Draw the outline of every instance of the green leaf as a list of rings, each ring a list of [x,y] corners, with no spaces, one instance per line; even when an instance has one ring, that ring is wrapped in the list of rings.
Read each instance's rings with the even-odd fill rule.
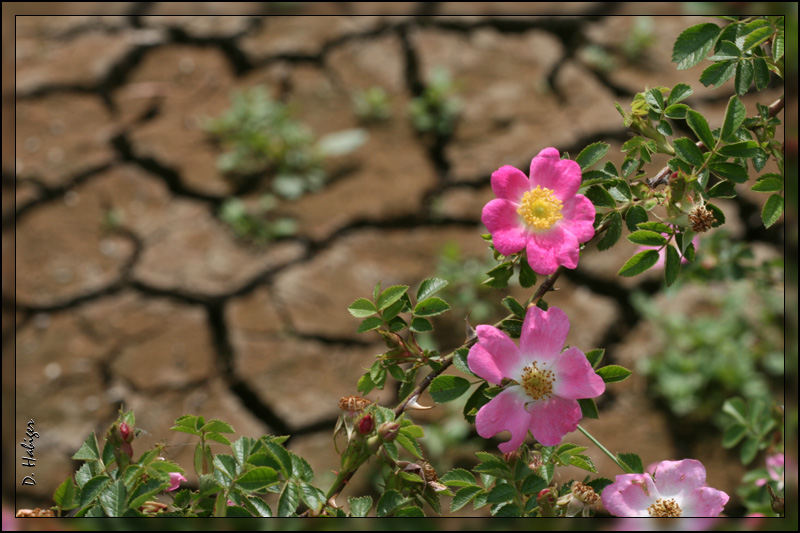
[[[451,512],[455,512],[461,509],[471,501],[479,494],[485,492],[482,488],[476,485],[464,487],[457,491],[451,503]]]
[[[756,141],[745,141],[739,142],[720,147],[718,153],[727,157],[738,158],[751,158],[759,154],[760,148]]]
[[[733,42],[726,40],[722,40],[718,42],[717,49],[713,55],[708,59],[715,62],[727,60],[736,60],[742,57],[742,52]]]
[[[487,503],[492,504],[504,503],[512,500],[516,494],[516,490],[510,485],[506,484],[502,484],[494,487],[489,493],[487,497]]]
[[[695,143],[687,138],[684,137],[673,140],[673,147],[677,156],[684,161],[694,166],[700,166],[704,163],[703,152],[697,147]]]
[[[278,517],[289,517],[294,514],[299,504],[300,499],[298,486],[292,482],[287,482],[284,487],[279,497],[278,504]]]
[[[466,393],[471,386],[468,380],[460,377],[449,375],[440,375],[433,380],[430,386],[429,391],[432,398],[438,403],[445,403],[456,399]]]
[[[578,399],[578,402],[581,409],[582,416],[586,418],[595,419],[599,419],[599,413],[596,404],[593,399]]]
[[[368,496],[354,497],[348,497],[348,502],[350,509],[350,516],[355,517],[366,517],[372,505],[372,497],[367,495]]]
[[[229,484],[229,482],[236,478],[238,471],[238,466],[233,456],[226,454],[217,454],[214,458],[213,462],[215,470],[215,476],[218,472],[226,478],[227,483],[223,483],[223,480],[216,478],[223,484]]]
[[[640,252],[629,259],[623,266],[618,273],[618,275],[626,277],[631,277],[642,273],[650,268],[657,263],[659,256],[657,251],[652,249]]]
[[[757,192],[769,193],[774,192],[779,192],[783,190],[784,184],[782,178],[777,174],[766,174],[760,177],[750,190]]]
[[[125,503],[127,491],[125,486],[121,480],[117,480],[102,491],[99,497],[100,503],[108,517],[118,517],[122,516],[126,508]]]
[[[532,474],[527,477],[523,482],[520,488],[520,493],[525,494],[537,494],[547,486],[547,482],[538,474]]]
[[[647,230],[659,233],[667,233],[671,234],[672,232],[671,228],[663,223],[654,221],[637,224],[639,229]]]
[[[474,475],[470,472],[464,469],[457,468],[451,470],[439,479],[444,484],[450,487],[459,487],[476,486],[476,481]]]
[[[370,376],[370,372],[367,372],[358,380],[357,385],[357,390],[363,394],[367,394],[375,388],[376,384],[372,380]]]
[[[727,428],[724,433],[722,441],[723,447],[727,449],[733,447],[741,441],[747,433],[747,426],[737,423],[736,423]]]
[[[430,321],[425,318],[419,317],[414,317],[411,322],[410,330],[418,333],[431,331],[434,329]]]
[[[593,473],[597,473],[597,470],[590,457],[582,454],[577,454],[579,455],[572,456],[569,463],[571,465]]]
[[[582,150],[575,160],[580,165],[582,172],[590,168],[602,159],[608,152],[610,145],[603,142],[597,142],[588,146]]]
[[[689,109],[686,113],[686,118],[687,124],[708,149],[714,148],[716,142],[709,126],[703,115],[693,110]]]
[[[736,183],[744,183],[748,181],[749,177],[747,169],[741,165],[735,163],[725,162],[716,162],[709,165],[710,170],[715,174],[725,179],[727,179]]]
[[[597,370],[596,373],[602,378],[605,383],[614,383],[626,380],[632,373],[631,371],[621,366],[615,365],[608,365]]]
[[[784,198],[778,194],[774,194],[768,198],[762,210],[762,219],[766,228],[769,228],[779,220],[784,210]]]
[[[736,95],[735,95],[730,98],[726,111],[720,133],[720,138],[727,143],[733,135],[739,128],[746,117],[746,109],[745,107]]]
[[[69,510],[77,506],[75,501],[76,491],[76,487],[71,476],[70,475],[56,490],[53,497],[55,505],[63,510]]]
[[[526,260],[520,261],[520,266],[519,279],[520,285],[524,288],[528,288],[532,287],[536,284],[537,280],[537,276],[535,272],[531,268],[526,256]]]
[[[80,499],[79,506],[83,507],[95,501],[97,496],[112,480],[106,476],[95,476],[86,482],[81,488],[79,498]]]
[[[281,473],[285,478],[289,478],[292,476],[293,468],[291,457],[289,453],[284,447],[277,443],[266,439],[262,437],[261,441],[266,449],[268,454],[272,456],[278,463],[280,465]]]
[[[362,333],[376,329],[383,325],[382,319],[376,316],[370,316],[372,317],[365,318],[357,328],[357,333]]]
[[[396,442],[404,448],[410,453],[420,459],[423,459],[421,448],[415,439],[407,437],[407,436],[399,432],[396,437]]]
[[[737,61],[721,61],[711,65],[704,70],[699,79],[702,84],[707,87],[712,86],[719,87],[735,76]]]
[[[744,443],[740,449],[740,460],[745,466],[754,460],[758,452],[759,444],[759,440],[755,438],[748,438]]]
[[[450,309],[450,305],[445,301],[437,297],[430,297],[419,303],[415,306],[413,313],[416,316],[435,316],[444,313]]]
[[[626,237],[631,243],[648,246],[661,246],[667,244],[667,239],[660,234],[652,231],[644,230],[637,230]]]
[[[421,284],[416,295],[416,301],[419,302],[425,300],[438,292],[448,285],[448,281],[443,279],[435,278],[427,278]]]
[[[239,465],[243,465],[247,463],[254,447],[255,440],[250,437],[242,436],[233,443],[231,445],[234,457]]]
[[[673,48],[672,61],[677,63],[678,70],[683,70],[696,65],[710,53],[721,30],[717,25],[710,23],[706,23],[693,26],[683,31],[674,44]]]
[[[753,48],[767,41],[774,31],[771,25],[766,25],[758,28],[748,34],[744,40],[743,47],[744,52],[748,52]]]
[[[84,442],[81,447],[72,457],[72,459],[90,461],[95,460],[99,460],[101,456],[96,439],[94,431],[92,431],[89,437]]]
[[[402,285],[396,285],[386,289],[382,292],[377,301],[377,306],[379,310],[384,310],[402,298],[408,289],[408,286]]]
[[[708,196],[711,198],[732,198],[736,197],[736,192],[733,184],[729,181],[721,181],[708,190]]]
[[[636,473],[640,474],[644,473],[644,467],[641,458],[637,454],[633,453],[618,453],[616,456],[619,461],[630,469],[631,473]]]
[[[502,300],[502,304],[510,311],[519,318],[524,320],[526,313],[526,309],[512,296],[507,296]]]
[[[263,517],[273,517],[272,512],[269,506],[265,501],[258,497],[248,497],[244,499],[244,504],[250,511],[254,516]]]
[[[667,99],[666,104],[668,107],[677,103],[681,101],[690,96],[693,92],[692,88],[688,85],[683,83],[679,83],[672,89]]]
[[[605,349],[595,349],[588,351],[585,355],[591,366],[595,368],[602,359],[604,355]]]
[[[772,56],[774,61],[778,61],[784,55],[785,35],[785,28],[782,26],[780,26],[777,31],[776,35],[772,43]]]
[[[489,277],[483,284],[490,287],[499,289],[506,288],[507,284],[513,273],[513,262],[507,261],[489,270],[487,273]]]
[[[711,227],[714,228],[721,226],[725,223],[725,217],[723,211],[717,206],[708,202],[705,207],[710,211],[711,211],[714,217],[715,221],[713,222]],[[690,258],[687,256],[688,259],[692,259]]]
[[[247,471],[236,480],[237,485],[246,491],[257,492],[261,492],[267,487],[279,482],[278,473],[272,468],[263,466],[253,468]]]
[[[380,498],[377,504],[376,512],[378,517],[385,517],[389,516],[400,507],[406,503],[408,499],[403,497],[399,492],[393,489],[389,489]]]
[[[327,501],[327,500],[323,491],[307,482],[300,482],[300,494],[303,501],[309,508],[319,512],[324,507]]]
[[[230,441],[224,436],[218,433],[211,432],[206,434],[206,440],[209,440],[221,443],[221,444],[230,445]]]
[[[597,247],[599,251],[603,251],[612,247],[620,239],[622,232],[622,219],[621,214],[617,211],[613,211],[608,216],[609,225],[604,236],[598,241]]]
[[[155,478],[150,478],[144,483],[137,486],[130,496],[127,503],[127,507],[136,509],[155,496],[155,495],[169,487],[169,483]]]
[[[222,421],[217,419],[211,420],[202,427],[201,431],[209,432],[226,433],[236,433],[232,427],[232,426]]]
[[[378,310],[372,302],[365,298],[359,298],[348,307],[348,311],[356,318],[364,318],[375,314]]]
[[[677,278],[681,263],[680,255],[675,247],[671,246],[667,246],[666,249],[665,274],[665,283],[668,287],[672,285]]]
[[[609,192],[604,187],[597,185],[589,187],[585,192],[585,196],[591,200],[596,207],[607,207],[612,208],[616,207],[616,202]]]
[[[673,119],[684,119],[687,110],[691,108],[684,104],[674,104],[669,106],[665,110],[665,117]]]
[[[648,215],[646,210],[642,207],[638,205],[634,205],[628,209],[625,215],[625,222],[627,227],[630,232],[635,232],[637,229],[637,225],[648,221]]]
[[[738,95],[744,95],[752,84],[754,77],[754,69],[752,61],[745,60],[739,62],[736,68],[735,83],[734,81],[735,90]]]
[[[768,85],[770,76],[767,62],[762,58],[756,58],[753,60],[754,74],[754,79],[756,86],[756,90],[763,91]]]

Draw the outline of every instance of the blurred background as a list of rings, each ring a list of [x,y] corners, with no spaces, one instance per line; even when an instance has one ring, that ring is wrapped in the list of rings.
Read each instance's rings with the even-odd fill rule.
[[[339,462],[331,441],[340,397],[356,393],[356,381],[385,348],[377,335],[355,333],[359,322],[345,308],[357,298],[370,296],[375,283],[417,286],[427,276],[447,278],[451,312],[435,321],[427,346],[446,351],[463,343],[465,315],[476,325],[506,316],[500,301],[507,293],[482,286],[493,263],[483,240],[479,212],[492,195],[490,173],[506,163],[527,171],[531,157],[550,145],[574,157],[592,141],[611,143],[610,160],[621,164],[620,146],[629,136],[613,103],[627,107],[636,91],[687,82],[695,92],[686,102],[718,126],[733,89],[708,90],[697,81],[707,63],[679,72],[671,61],[672,43],[684,29],[722,15],[787,13],[788,96],[796,93],[796,4],[713,3],[492,3],[218,2],[3,3],[3,321],[3,525],[15,508],[50,507],[54,490],[78,465],[70,459],[92,430],[102,435],[121,407],[134,410],[142,435],[133,444],[137,455],[161,442],[171,458],[189,469],[194,443],[189,435],[168,431],[176,417],[188,413],[225,420],[241,435],[292,435],[287,447],[304,456],[315,469],[317,486],[327,487]],[[629,280],[614,275],[637,248],[625,242],[604,253],[590,244],[577,269],[562,276],[547,301],[565,310],[573,325],[567,342],[584,350],[606,348],[606,361],[636,370],[631,380],[612,386],[598,402],[601,418],[584,426],[611,450],[639,453],[645,463],[694,457],[706,465],[709,485],[732,495],[725,513],[738,517],[766,503],[762,493],[740,489],[747,470],[764,466],[769,448],[744,468],[737,449],[722,449],[723,401],[737,395],[749,402],[784,403],[787,415],[787,477],[797,478],[797,264],[789,264],[789,292],[784,292],[784,258],[797,256],[796,190],[787,192],[787,217],[765,231],[759,214],[767,196],[741,188],[738,198],[720,201],[727,225],[702,236],[695,264],[686,267],[679,283],[665,291],[658,270]],[[426,430],[422,449],[439,474],[475,463],[474,451],[497,448],[462,420],[461,405],[409,413]],[[36,485],[20,487],[19,443],[31,418],[41,437],[36,442]],[[788,122],[787,174],[796,176],[797,100],[790,98],[780,118]],[[742,97],[749,115],[784,94],[783,80],[773,79],[767,91]],[[343,496],[376,493],[379,475],[363,467]],[[397,403],[392,387],[369,396],[387,407]],[[614,465],[591,451],[601,475],[614,479]],[[735,524],[735,528],[768,527],[766,521]],[[527,291],[512,285],[511,294],[524,301]],[[467,506],[460,515],[488,516]],[[584,474],[564,470],[562,482]],[[786,358],[785,322],[789,321],[789,354]],[[590,445],[576,433],[566,440]]]

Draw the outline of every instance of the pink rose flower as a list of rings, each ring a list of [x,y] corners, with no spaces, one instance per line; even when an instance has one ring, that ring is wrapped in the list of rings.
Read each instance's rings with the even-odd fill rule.
[[[179,488],[180,483],[188,481],[182,474],[176,472],[172,472],[169,474],[171,486],[165,490],[169,491],[173,491]]]
[[[698,460],[685,459],[681,461],[663,461],[656,466],[654,474],[626,474],[616,476],[616,481],[604,489],[601,498],[604,505],[611,514],[621,517],[716,517],[721,513],[729,498],[726,493],[706,486],[706,472],[704,466]]]
[[[571,269],[576,268],[579,257],[579,245],[591,239],[594,235],[595,207],[589,199],[577,193],[581,183],[581,168],[574,160],[560,160],[558,149],[546,148],[533,158],[530,169],[530,179],[519,170],[511,166],[503,166],[492,174],[491,185],[497,198],[487,203],[483,210],[481,219],[491,234],[495,248],[503,255],[509,255],[526,249],[529,264],[534,271],[543,275],[553,274],[561,265]]]
[[[777,488],[779,492],[783,490],[784,486],[785,472],[785,460],[783,452],[775,455],[768,456],[766,460],[766,469],[770,479],[763,478],[757,479],[754,483],[758,486],[763,486],[770,480],[777,482]]]
[[[594,372],[584,354],[579,349],[572,347],[561,353],[569,330],[569,320],[563,311],[554,307],[547,311],[531,305],[528,309],[522,328],[519,347],[502,331],[492,326],[480,325],[476,328],[478,341],[468,353],[468,364],[471,371],[492,384],[501,384],[505,378],[514,382],[480,409],[476,417],[476,429],[482,437],[489,438],[504,430],[511,432],[511,440],[498,446],[505,454],[515,450],[522,444],[529,430],[542,445],[551,446],[559,444],[564,435],[575,430],[582,415],[577,399],[596,397],[605,391],[604,381]]]

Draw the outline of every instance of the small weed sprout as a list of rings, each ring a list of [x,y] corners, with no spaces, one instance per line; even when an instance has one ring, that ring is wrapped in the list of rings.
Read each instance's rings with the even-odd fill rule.
[[[454,96],[456,87],[448,70],[440,67],[433,70],[430,77],[430,81],[421,96],[413,99],[409,105],[409,114],[414,128],[421,133],[431,132],[439,136],[448,136],[452,134],[458,117],[462,107],[462,102]]]
[[[353,93],[352,98],[354,109],[356,115],[362,123],[374,123],[384,121],[389,119],[391,115],[391,111],[390,107],[391,99],[384,89],[378,86],[374,86],[363,90],[358,90]]]

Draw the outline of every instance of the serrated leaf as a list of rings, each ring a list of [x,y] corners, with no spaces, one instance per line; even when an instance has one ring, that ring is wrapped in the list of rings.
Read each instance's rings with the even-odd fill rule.
[[[693,92],[692,88],[688,85],[683,83],[679,83],[672,89],[667,99],[666,104],[668,107],[679,102],[690,96]]]
[[[528,288],[532,287],[536,284],[537,280],[537,275],[530,266],[529,262],[526,254],[526,260],[520,261],[520,266],[519,279],[520,285],[524,288]]]
[[[759,154],[760,148],[756,141],[744,141],[726,145],[719,148],[717,152],[721,155],[733,158],[750,158]]]
[[[734,84],[737,95],[744,95],[748,90],[752,84],[754,77],[754,69],[752,61],[745,60],[739,62],[736,68],[736,71]]]
[[[617,211],[613,211],[608,216],[609,226],[602,238],[598,242],[597,247],[599,251],[603,251],[612,247],[620,239],[622,232],[622,219],[621,214]]]
[[[437,297],[430,297],[418,303],[415,307],[413,313],[416,316],[435,316],[444,313],[450,309],[450,305],[445,301]]]
[[[449,281],[438,278],[427,278],[421,284],[416,295],[416,301],[419,302],[425,300],[434,295],[448,285]]]
[[[127,494],[127,490],[122,480],[118,480],[105,488],[99,495],[99,500],[107,516],[112,517],[118,517],[122,516],[126,509],[125,502]]]
[[[729,181],[720,181],[719,183],[715,184],[712,188],[708,190],[708,196],[711,198],[732,198],[736,197],[736,192],[733,184]]]
[[[683,70],[696,65],[711,51],[721,30],[717,25],[710,23],[706,23],[693,26],[683,31],[677,39],[673,47],[672,61],[677,63],[678,70]]]
[[[288,451],[278,443],[262,438],[261,441],[266,449],[268,454],[278,461],[281,469],[281,473],[285,478],[289,478],[292,476],[293,466],[291,457]]]
[[[673,147],[677,156],[682,160],[694,166],[700,166],[704,163],[703,152],[697,147],[695,143],[687,138],[684,137],[673,140]]]
[[[659,233],[647,230],[637,230],[626,237],[631,243],[648,246],[661,246],[667,244],[667,239]]]
[[[212,419],[201,428],[201,431],[209,432],[226,433],[235,433],[233,427],[229,424],[220,420],[216,419]]]
[[[588,351],[585,355],[593,369],[601,360],[604,355],[605,349],[599,348],[601,349],[595,349]]]
[[[709,60],[717,62],[727,60],[737,60],[742,56],[742,52],[732,41],[725,40],[718,41],[715,53],[709,57]]]
[[[449,375],[440,375],[433,380],[429,388],[429,392],[432,398],[438,403],[445,403],[456,399],[466,393],[471,386],[469,381],[461,377]]]
[[[586,418],[595,419],[599,419],[599,413],[596,404],[593,399],[579,399],[578,402],[581,409],[582,416]]]
[[[674,104],[670,105],[666,108],[664,113],[667,118],[676,119],[684,119],[686,111],[691,108],[684,104]]]
[[[741,441],[747,433],[747,427],[739,423],[735,423],[727,428],[724,433],[722,441],[723,447],[727,449],[733,447]]]
[[[348,497],[348,502],[350,509],[350,516],[357,517],[366,517],[373,503],[372,497],[367,495],[368,496],[354,497]]]
[[[681,263],[680,255],[675,247],[671,246],[667,246],[666,249],[665,274],[665,283],[668,287],[672,285],[677,278],[678,273],[680,269]]]
[[[72,457],[72,459],[90,461],[95,460],[99,460],[101,456],[96,439],[94,431],[92,431],[89,437],[84,442],[81,447]]]
[[[582,171],[584,171],[590,168],[602,159],[608,152],[610,145],[603,142],[597,142],[588,146],[582,150],[575,160],[579,165]]]
[[[278,483],[279,480],[277,472],[272,468],[264,466],[250,469],[242,475],[236,481],[237,485],[245,490],[253,492],[260,492],[269,486]]]
[[[722,162],[716,162],[709,165],[710,168],[713,173],[725,179],[727,179],[736,183],[745,183],[750,179],[746,168],[736,163]]]
[[[464,469],[457,468],[451,470],[439,479],[444,484],[451,487],[459,487],[476,486],[476,481],[474,475],[470,472]]]
[[[759,450],[758,451],[759,440],[754,438],[749,438],[744,441],[744,443],[740,449],[740,460],[744,466],[753,461],[755,458]]]
[[[144,483],[136,487],[136,488],[131,494],[126,507],[137,508],[143,505],[147,501],[155,496],[155,495],[169,487],[169,483],[155,478],[151,478]]]
[[[770,175],[765,175],[759,178],[756,183],[752,186],[750,190],[757,192],[769,193],[782,191],[784,186],[782,178],[776,174],[768,174]]]
[[[361,324],[357,327],[357,333],[362,333],[376,329],[383,325],[383,322],[381,318],[375,316],[371,316],[363,320]]]
[[[238,467],[235,459],[233,456],[226,454],[217,454],[214,458],[213,462],[215,470],[215,476],[218,472],[224,476],[223,480],[217,478],[218,481],[224,485],[236,478],[238,471]]]
[[[742,46],[744,52],[748,52],[755,47],[767,41],[775,30],[769,25],[765,25],[754,30],[748,34],[744,40],[743,47]]]
[[[616,202],[609,192],[601,186],[597,185],[593,185],[586,190],[584,194],[597,207],[607,207],[611,208],[616,207]]]
[[[299,504],[300,499],[298,486],[292,482],[287,482],[282,490],[278,500],[278,508],[277,512],[279,517],[289,517],[294,514]]]
[[[502,304],[510,311],[519,318],[524,320],[526,313],[525,308],[512,296],[507,296],[502,300]]]
[[[631,473],[636,473],[640,474],[644,473],[644,467],[641,458],[637,454],[633,453],[618,453],[616,456],[619,461],[624,465],[628,467]]]
[[[498,485],[488,492],[487,503],[492,504],[504,503],[512,500],[516,494],[516,490],[511,485],[506,484]]]
[[[625,221],[627,228],[631,232],[637,231],[637,225],[648,221],[648,215],[646,210],[642,207],[638,205],[634,205],[628,209],[625,215]]]
[[[721,86],[735,76],[737,61],[722,61],[713,64],[706,68],[700,76],[699,80],[705,87],[713,86],[717,88]]]
[[[590,457],[585,455],[579,454],[571,457],[569,464],[593,473],[597,473],[597,470]]]
[[[409,437],[399,432],[396,437],[396,443],[404,448],[410,453],[419,459],[423,459],[422,453],[421,449],[415,439]]]
[[[400,507],[406,503],[408,499],[403,497],[398,491],[391,489],[385,492],[378,501],[376,509],[377,515],[379,517],[385,517],[389,516]]]
[[[621,366],[615,365],[608,365],[597,370],[596,373],[602,378],[605,383],[614,383],[623,381],[629,377],[632,373],[631,371]]]
[[[461,509],[476,497],[477,495],[485,492],[481,487],[474,485],[470,486],[464,487],[457,491],[451,503],[451,507],[450,508],[451,512],[455,512]]]
[[[709,149],[714,148],[716,142],[709,126],[704,116],[698,112],[690,109],[686,113],[686,118],[687,124],[692,130],[698,138]]]
[[[300,494],[303,501],[309,508],[314,510],[317,512],[321,511],[326,504],[327,500],[323,491],[307,482],[300,482]]]
[[[768,85],[770,76],[769,72],[769,68],[766,61],[762,58],[756,58],[753,60],[754,74],[754,79],[757,91],[763,91]]]
[[[523,482],[520,488],[520,494],[537,494],[543,489],[547,486],[547,482],[538,474],[535,473],[528,476]],[[532,498],[534,500],[536,499]]]
[[[779,220],[784,210],[784,198],[778,194],[774,194],[768,198],[762,210],[762,219],[766,228],[769,228]]]
[[[375,388],[375,384],[372,380],[369,371],[363,375],[359,379],[357,383],[357,390],[363,394],[367,394]]]
[[[720,132],[720,139],[725,142],[729,141],[731,137],[741,125],[746,117],[746,108],[735,94],[730,98]]]
[[[639,229],[647,230],[659,233],[667,233],[671,234],[672,232],[670,227],[660,222],[652,221],[641,223],[638,226]]]
[[[658,251],[650,249],[640,252],[631,257],[623,266],[618,273],[618,275],[626,277],[631,277],[642,273],[650,268],[658,262],[659,256]]]
[[[99,493],[112,481],[108,476],[95,476],[87,481],[81,488],[79,498],[79,506],[84,507],[94,501]]]
[[[56,505],[63,510],[69,510],[76,507],[75,499],[76,493],[76,487],[71,476],[70,476],[56,489],[53,498]]]
[[[773,40],[772,45],[772,57],[774,61],[778,61],[784,55],[785,37],[785,28],[782,26],[780,26],[777,31],[776,35]]]
[[[459,348],[454,355],[453,362],[454,366],[463,373],[469,375],[474,376],[474,375],[469,368],[467,358],[468,358],[469,350],[468,348]]]
[[[359,298],[348,307],[348,311],[356,318],[365,318],[377,313],[378,310],[374,303],[365,298]]]
[[[406,293],[408,289],[408,286],[402,285],[395,285],[397,286],[392,286],[384,290],[379,297],[377,301],[377,308],[382,311],[402,298]]]

